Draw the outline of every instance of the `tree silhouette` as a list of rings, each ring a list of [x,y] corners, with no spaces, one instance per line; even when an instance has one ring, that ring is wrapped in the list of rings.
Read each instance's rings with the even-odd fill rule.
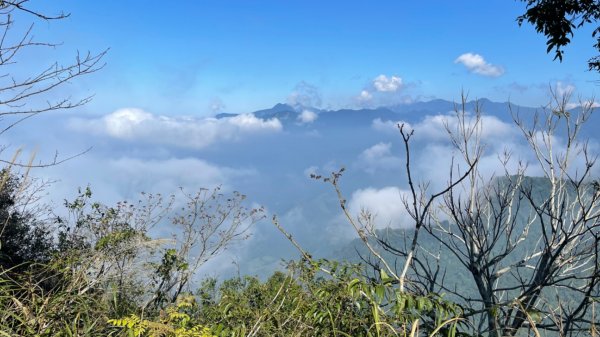
[[[574,30],[582,27],[586,25],[596,25],[591,35],[596,39],[594,46],[600,53],[600,27],[596,24],[600,18],[600,2],[596,0],[520,0],[527,3],[527,11],[516,19],[520,26],[526,21],[533,25],[538,33],[542,33],[547,39],[547,53],[554,51],[555,55],[554,59],[562,61],[564,53],[563,48],[569,44],[574,34]],[[600,71],[600,55],[596,55],[588,60],[588,66],[590,70]]]

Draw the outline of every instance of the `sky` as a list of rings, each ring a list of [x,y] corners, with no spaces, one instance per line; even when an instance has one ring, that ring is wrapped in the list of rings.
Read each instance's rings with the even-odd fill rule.
[[[439,98],[455,100],[463,89],[473,97],[485,97],[498,101],[513,101],[522,105],[537,106],[547,103],[547,87],[560,83],[577,87],[577,93],[587,97],[596,94],[596,74],[587,71],[586,60],[595,55],[590,29],[579,31],[566,49],[564,62],[553,61],[553,55],[546,54],[545,39],[529,25],[518,26],[516,19],[526,8],[521,1],[494,0],[483,3],[475,0],[457,1],[292,1],[180,1],[168,3],[155,1],[88,1],[58,0],[38,4],[48,13],[63,11],[72,15],[64,21],[38,24],[38,35],[62,42],[60,52],[67,60],[74,51],[99,51],[110,48],[103,71],[78,85],[97,94],[98,99],[86,109],[99,114],[125,107],[140,108],[163,114],[211,115],[217,112],[245,113],[287,102],[298,91],[308,86],[321,97],[318,104],[325,108],[354,107],[364,105],[377,76],[396,77],[401,83],[401,90],[391,99],[368,103],[373,105]]]
[[[45,163],[86,152],[60,165],[33,170],[31,175],[50,183],[44,193],[59,214],[64,199],[73,199],[79,187],[91,186],[95,199],[110,206],[123,199],[136,200],[141,191],[168,194],[220,186],[226,194],[237,189],[248,196],[248,207],[262,206],[314,253],[333,250],[357,235],[340,214],[339,203],[330,186],[309,179],[310,173],[328,174],[345,166],[343,189],[353,215],[366,207],[379,215],[378,226],[406,227],[409,218],[399,199],[408,192],[403,174],[403,147],[395,125],[405,123],[416,131],[414,161],[419,180],[436,189],[445,185],[456,151],[445,136],[451,108],[436,103],[417,105],[435,99],[458,102],[463,91],[472,99],[479,98],[537,108],[548,104],[550,87],[558,94],[572,92],[575,99],[592,100],[597,92],[598,74],[587,71],[587,60],[595,55],[590,29],[577,32],[561,63],[546,53],[545,40],[528,25],[519,27],[515,19],[526,10],[521,1],[286,1],[93,1],[55,0],[30,2],[35,8],[46,13],[70,13],[66,20],[34,22],[33,33],[36,40],[58,43],[57,47],[24,51],[16,64],[5,67],[21,78],[56,62],[69,65],[77,54],[107,52],[103,69],[50,91],[49,97],[76,99],[93,95],[93,101],[76,109],[39,115],[0,135],[0,156],[7,161],[18,148],[24,151],[18,161],[25,163],[33,152],[36,162]],[[268,221],[254,228],[251,240],[218,258],[209,270],[219,272],[231,267],[234,259],[250,273],[275,266],[294,249]],[[488,144],[481,166],[489,177],[500,167],[497,156],[507,149],[514,153],[514,160],[535,161],[504,106],[487,101],[494,112],[485,118],[483,137]],[[296,108],[291,118],[263,117],[251,113],[272,107],[283,102]],[[420,106],[416,113],[404,114],[381,109],[371,115],[347,111],[327,115],[325,110],[377,108],[382,106],[397,109]],[[598,139],[590,139],[589,150],[596,154],[600,147]],[[170,236],[168,224],[156,230],[159,236]],[[225,112],[240,115],[219,119],[213,116]],[[22,17],[20,29],[28,27],[31,17]],[[562,149],[564,138],[556,137],[557,149]],[[534,165],[528,173],[539,174]],[[573,161],[582,168],[581,158]]]

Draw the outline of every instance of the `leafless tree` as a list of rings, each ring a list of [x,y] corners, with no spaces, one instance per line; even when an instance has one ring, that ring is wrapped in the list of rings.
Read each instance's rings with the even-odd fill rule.
[[[62,96],[60,90],[76,78],[96,72],[104,66],[102,59],[107,51],[95,54],[89,53],[82,55],[78,53],[72,61],[62,64],[55,62],[45,63],[45,57],[38,57],[53,50],[60,45],[54,42],[40,41],[33,35],[35,23],[65,19],[69,14],[60,13],[53,15],[46,14],[39,10],[28,0],[1,0],[0,5],[0,122],[0,136],[26,120],[41,113],[78,107],[88,102],[92,97],[82,97],[78,99]],[[22,185],[14,191],[16,198],[30,209],[35,202],[39,191],[32,187],[28,178],[30,168],[55,165],[74,157],[59,158],[57,153],[53,159],[43,162],[34,162],[35,152],[27,159],[21,162],[22,149],[18,149],[6,158],[6,145],[0,143],[0,162],[5,164],[0,174],[0,189],[4,188],[6,182],[15,172],[15,168],[24,168],[20,181]],[[7,224],[0,225],[0,233],[3,233]],[[41,60],[42,63],[32,62],[33,59]]]
[[[593,322],[589,308],[598,295],[599,265],[600,194],[591,175],[597,156],[591,153],[587,141],[579,142],[578,136],[582,126],[589,118],[593,110],[591,102],[581,102],[580,112],[575,116],[568,110],[569,94],[561,96],[553,93],[553,102],[540,113],[536,113],[529,125],[513,112],[514,122],[521,131],[536,161],[534,165],[542,171],[542,178],[534,179],[525,176],[527,165],[521,161],[514,172],[509,169],[511,154],[507,152],[498,156],[503,170],[500,178],[486,177],[477,169],[470,175],[465,192],[461,194],[452,189],[445,197],[443,210],[450,221],[433,221],[427,228],[428,232],[452,253],[471,276],[476,286],[479,297],[470,302],[479,304],[471,314],[480,316],[481,330],[495,336],[510,336],[530,326],[532,316],[538,329],[558,332],[562,336],[590,330]],[[464,112],[458,114],[458,129],[449,131],[453,143],[468,164],[482,156],[485,144],[481,143],[481,114],[477,113],[473,122]],[[583,164],[580,168],[574,165],[579,158]]]
[[[577,114],[567,108],[571,95],[560,96],[553,91],[553,101],[527,123],[514,111],[513,118],[535,160],[531,164],[514,158],[510,150],[498,154],[499,170],[491,176],[482,170],[479,163],[487,149],[482,140],[483,126],[481,108],[477,103],[473,112],[466,111],[466,96],[456,108],[455,121],[445,124],[451,143],[459,155],[451,163],[447,187],[438,193],[427,193],[429,184],[423,182],[417,190],[410,162],[409,134],[401,124],[399,129],[405,145],[407,181],[411,192],[403,204],[415,222],[413,228],[391,236],[375,230],[371,215],[367,210],[356,218],[347,212],[336,176],[332,177],[343,210],[370,252],[367,261],[377,269],[382,269],[395,277],[401,288],[408,284],[409,291],[425,293],[431,291],[451,294],[454,299],[465,305],[465,314],[477,327],[477,334],[493,336],[514,336],[523,332],[554,332],[564,336],[590,331],[596,323],[591,308],[600,294],[600,183],[592,176],[597,154],[593,154],[587,141],[578,141],[580,130],[593,112],[593,101],[582,101]],[[542,171],[542,177],[526,177],[528,166]],[[451,266],[443,264],[451,259],[456,263]],[[396,256],[396,265],[389,257]]]
[[[0,135],[4,133],[30,118],[39,114],[59,110],[76,108],[90,101],[90,96],[74,99],[68,96],[57,95],[58,91],[76,78],[96,72],[104,66],[102,60],[107,50],[95,54],[88,52],[84,54],[77,53],[71,62],[64,64],[54,62],[41,67],[36,70],[37,65],[29,63],[24,68],[23,64],[25,55],[40,55],[59,46],[57,42],[37,41],[33,33],[36,21],[47,21],[60,20],[66,18],[68,14],[61,13],[50,15],[35,9],[35,5],[28,0],[18,0],[10,1],[2,0],[0,4],[0,120],[4,120],[6,124],[0,128]],[[60,158],[56,157],[49,162],[39,163],[28,162],[23,163],[7,158],[0,158],[2,162],[18,166],[33,167],[54,165],[70,158]]]
[[[162,263],[157,272],[160,279],[153,301],[156,306],[163,302],[173,303],[182,292],[187,290],[192,279],[200,267],[208,261],[229,248],[232,244],[249,237],[249,230],[253,224],[264,218],[264,211],[263,207],[249,208],[244,205],[246,196],[238,192],[234,192],[230,195],[223,194],[220,187],[212,189],[200,189],[197,193],[189,194],[182,191],[186,201],[178,213],[170,218],[177,231],[174,235],[174,246],[165,252]]]

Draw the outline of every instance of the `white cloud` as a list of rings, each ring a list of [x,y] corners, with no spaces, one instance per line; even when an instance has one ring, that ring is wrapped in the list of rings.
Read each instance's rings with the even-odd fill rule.
[[[412,101],[411,95],[406,95],[400,94],[406,85],[401,77],[393,75],[388,76],[383,74],[376,76],[368,85],[366,85],[354,99],[356,104],[361,107],[380,106],[385,106],[404,103]]]
[[[371,100],[372,100],[373,96],[370,92],[366,90],[362,90],[358,97],[357,97],[360,102],[367,102]]]
[[[380,169],[388,170],[393,169],[398,170],[401,166],[401,160],[398,156],[393,156],[391,150],[392,144],[380,142],[363,151],[360,155],[358,165],[371,174]]]
[[[400,124],[404,124],[405,128],[412,129],[412,127],[409,123],[401,121],[395,121],[387,120],[385,121],[380,118],[377,118],[372,121],[371,127],[376,130],[378,131],[387,132],[392,132],[397,133],[398,131],[398,125]]]
[[[437,141],[445,142],[449,140],[446,126],[453,131],[457,131],[459,124],[453,112],[448,114],[430,115],[425,116],[422,121],[412,124],[402,121],[381,120],[379,117],[372,121],[371,127],[376,130],[386,132],[398,132],[398,124],[404,124],[405,130],[414,130],[414,141]],[[513,138],[519,135],[518,129],[513,124],[504,122],[494,116],[483,115],[481,118],[481,134],[482,140],[491,143],[500,140],[505,140],[508,138]],[[471,127],[476,120],[472,117],[466,116],[467,127]]]
[[[576,90],[576,86],[570,83],[566,83],[561,81],[557,81],[554,86],[551,90],[550,95],[552,96],[556,95],[559,100],[568,99],[572,101],[567,102],[565,108],[568,110],[574,109],[582,107],[588,108],[596,108],[600,107],[600,103],[591,99],[586,100],[581,98],[573,97]]]
[[[259,174],[254,168],[238,168],[218,165],[205,160],[191,157],[176,158],[172,157],[148,159],[121,156],[114,159],[92,151],[85,155],[63,164],[38,171],[36,175],[40,178],[49,181],[57,181],[49,185],[47,191],[55,203],[60,204],[63,199],[72,200],[78,187],[89,185],[94,193],[93,199],[108,205],[112,205],[119,201],[126,200],[134,201],[138,199],[140,192],[157,193],[168,195],[178,192],[180,187],[184,188],[186,192],[193,193],[200,188],[212,188],[220,185],[225,193],[236,189],[238,183]],[[63,208],[56,206],[55,212],[66,212]]]
[[[314,122],[318,117],[318,115],[314,112],[310,110],[303,110],[298,116],[297,118],[300,123],[302,124],[306,124]]]
[[[566,109],[569,110],[581,107],[589,108],[593,108],[595,109],[600,107],[600,102],[589,100],[582,100],[584,101],[576,102],[571,102],[566,104]]]
[[[151,121],[155,119],[153,115],[142,110],[138,109],[120,109],[104,117],[105,130],[110,135],[117,138],[132,138],[136,131],[136,129],[144,123]]]
[[[390,155],[391,151],[391,143],[385,143],[381,142],[377,144],[376,144],[369,148],[363,151],[362,155],[364,158],[371,159],[375,159]]]
[[[455,172],[455,177],[459,175],[466,167],[459,152],[451,145],[449,136],[445,126],[456,133],[459,123],[453,113],[448,114],[430,115],[426,116],[419,122],[412,124],[405,124],[406,130],[414,130],[414,135],[411,139],[411,148],[420,150],[412,152],[412,164],[414,168],[413,173],[417,181],[430,182],[431,192],[437,192],[446,186],[450,177],[450,167],[453,163],[459,167],[459,172]],[[506,148],[513,153],[516,162],[517,158],[530,159],[526,156],[527,150],[521,146],[522,138],[520,131],[515,125],[505,122],[494,116],[483,115],[481,121],[481,141],[485,151],[479,165],[484,177],[490,177],[494,174],[502,174],[502,168],[497,154],[503,153]],[[389,134],[398,133],[397,125],[403,121],[384,121],[376,118],[372,123],[372,128]],[[387,163],[391,169],[393,163],[400,172],[404,172],[401,166],[403,152],[395,157],[395,161],[388,157],[383,156],[384,162],[373,160],[372,163]],[[473,116],[467,116],[466,123],[467,127],[471,127],[474,122]],[[367,156],[363,153],[361,157],[366,164]],[[385,148],[379,147],[381,151],[368,153],[382,153]],[[372,167],[364,165],[372,170],[382,167]],[[514,165],[510,169],[517,169]]]
[[[118,110],[101,118],[95,119],[74,119],[70,121],[70,127],[79,131],[100,134],[106,134],[114,138],[120,139],[140,141],[191,148],[204,148],[218,141],[228,141],[237,140],[246,135],[281,131],[283,127],[280,121],[275,118],[266,120],[258,118],[251,114],[244,114],[222,119],[210,118],[172,117],[154,115],[139,109],[126,108]]]
[[[388,77],[382,74],[378,76],[373,80],[373,86],[377,91],[382,92],[394,92],[401,88],[403,83],[401,78],[397,76],[393,76]]]
[[[106,169],[114,173],[109,176],[113,183],[119,182],[118,185],[122,186],[126,185],[140,188],[141,191],[151,186],[152,190],[163,192],[167,191],[174,192],[180,187],[185,187],[187,189],[193,189],[202,187],[209,188],[229,183],[232,178],[256,174],[256,172],[249,170],[228,168],[215,165],[200,159],[192,158],[183,158],[151,159],[147,160],[143,159],[123,157],[123,158],[109,160]]]
[[[571,96],[574,91],[575,93],[576,88],[574,85],[565,83],[558,81],[555,87],[555,91],[559,98],[561,98],[565,96]]]
[[[394,227],[395,228],[409,228],[413,227],[413,220],[407,212],[403,203],[403,198],[408,195],[406,191],[400,190],[399,188],[390,186],[379,189],[370,187],[365,189],[358,189],[352,195],[348,204],[348,208],[351,214],[358,216],[363,209],[368,210],[371,214],[375,216],[374,223],[376,228]]]
[[[504,69],[500,67],[491,64],[485,61],[484,57],[478,54],[470,53],[466,53],[459,56],[454,62],[463,64],[469,71],[480,75],[492,77],[496,77],[500,76],[504,73]]]
[[[454,179],[464,173],[467,167],[461,155],[449,141],[444,126],[445,120],[452,131],[458,127],[457,120],[449,115],[437,115],[435,116],[428,116],[422,121],[414,125],[413,149],[417,148],[420,150],[412,152],[413,173],[418,181],[430,182],[430,192],[435,193],[446,187],[450,177],[450,167],[454,163]],[[524,139],[521,130],[515,125],[509,122],[505,122],[493,116],[483,116],[481,122],[481,144],[484,150],[483,154],[478,163],[479,175],[485,180],[489,179],[494,176],[504,176],[504,168],[500,160],[504,152],[509,153],[511,159],[507,164],[507,169],[510,174],[515,174],[520,164],[527,165],[526,175],[539,176],[543,174],[540,164],[534,153]],[[570,162],[569,174],[574,175],[576,171],[582,172],[585,166],[583,157],[579,151],[571,151],[572,158]],[[554,154],[560,157],[566,150],[566,140],[560,137],[554,136],[551,139]],[[534,136],[536,142],[541,148],[545,148],[541,135],[537,132]],[[472,120],[467,120],[467,124],[471,126]],[[594,142],[587,144],[592,148]],[[380,125],[386,125],[382,121]]]
[[[446,129],[446,125],[452,132],[458,132],[459,124],[457,117],[450,115],[443,115],[427,116],[420,122],[414,126],[415,132],[415,136],[429,140],[445,141],[449,139]],[[483,115],[481,118],[481,137],[483,142],[490,143],[497,141],[515,137],[519,134],[517,129],[513,124],[504,122],[494,116]],[[475,122],[475,118],[467,116],[466,121],[467,127],[472,128]]]

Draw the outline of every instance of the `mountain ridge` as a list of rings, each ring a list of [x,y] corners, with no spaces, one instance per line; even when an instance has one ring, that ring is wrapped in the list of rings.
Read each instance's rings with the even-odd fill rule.
[[[455,108],[461,108],[459,103],[442,99],[433,99],[433,100],[374,107],[329,109],[323,109],[299,105],[294,106],[284,103],[278,103],[270,108],[257,110],[249,113],[259,118],[266,119],[278,118],[281,122],[299,122],[299,116],[305,111],[309,111],[317,115],[316,120],[325,117],[337,118],[341,116],[355,118],[360,118],[366,115],[391,118],[404,118],[408,117],[409,122],[414,121],[414,117],[418,117],[430,114],[446,114],[455,110]],[[510,115],[510,110],[529,113],[541,110],[541,107],[537,108],[519,105],[508,102],[495,102],[485,98],[472,100],[465,103],[465,109],[473,112],[477,104],[485,115],[493,115],[506,121]],[[215,116],[217,118],[224,118],[233,117],[239,115],[235,113],[220,113]]]

